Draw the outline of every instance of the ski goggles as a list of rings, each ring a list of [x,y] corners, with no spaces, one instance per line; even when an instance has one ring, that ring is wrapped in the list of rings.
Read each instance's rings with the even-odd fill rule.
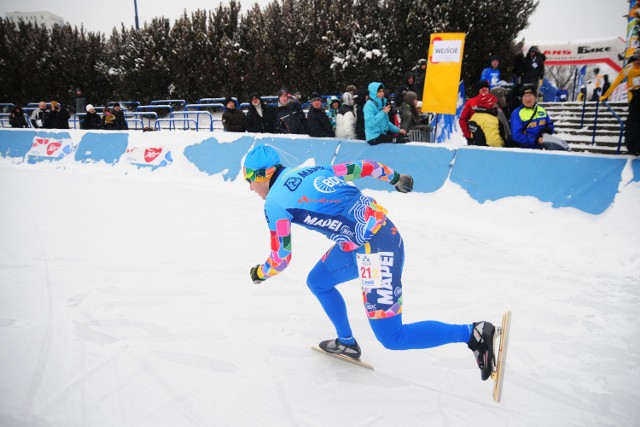
[[[276,170],[281,165],[277,165],[269,168],[258,169],[254,169],[243,167],[243,171],[244,179],[249,183],[253,181],[258,182],[263,182],[269,180],[271,176]]]

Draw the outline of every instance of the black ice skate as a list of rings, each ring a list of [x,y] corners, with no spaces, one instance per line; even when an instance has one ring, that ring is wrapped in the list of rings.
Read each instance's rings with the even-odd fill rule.
[[[487,380],[490,377],[495,366],[494,353],[494,341],[495,329],[494,325],[485,321],[473,323],[473,331],[467,347],[473,351],[478,365],[481,371],[481,377],[483,381]]]
[[[337,339],[334,340],[327,340],[320,343],[319,346],[325,352],[338,355],[342,355],[348,357],[352,359],[359,360],[361,355],[361,350],[357,342],[352,345],[343,344]]]

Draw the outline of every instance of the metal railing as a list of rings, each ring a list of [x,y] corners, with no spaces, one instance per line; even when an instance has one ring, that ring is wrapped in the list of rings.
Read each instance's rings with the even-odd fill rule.
[[[142,128],[146,127],[153,128],[156,120],[158,120],[158,116],[156,112],[152,111],[137,111],[132,113],[127,112],[125,115],[125,119],[128,121],[130,120],[134,122],[137,126],[133,129],[137,129],[138,120],[141,124]],[[144,121],[145,117],[147,121],[147,126],[144,126]]]
[[[616,153],[620,154],[623,136],[624,136],[624,130],[625,126],[624,122],[620,117],[612,108],[607,101],[603,101],[603,105],[605,105],[609,111],[616,119],[620,125],[619,141],[618,142]],[[595,137],[595,131],[597,119],[597,111],[596,113],[596,122],[594,122],[594,139]]]
[[[169,118],[162,118],[155,121],[155,129],[159,131],[163,129],[173,130],[177,130],[176,123],[178,122],[182,122],[183,126],[182,130],[191,130],[191,123],[193,123],[195,131],[198,131],[198,125],[196,119],[184,118],[177,119]],[[169,127],[162,128],[162,123],[168,123]]]
[[[210,131],[213,131],[214,127],[213,125],[215,120],[209,111],[200,111],[196,110],[194,111],[185,111],[173,112],[170,117],[176,123],[182,121],[189,121],[183,124],[183,128],[189,128],[190,122],[194,121],[193,116],[195,116],[195,129],[196,131],[200,130],[200,118],[202,117],[209,123],[205,123]]]
[[[196,104],[189,104],[185,105],[184,110],[185,111],[194,111],[206,109],[211,109],[215,110],[224,111],[226,107],[221,103],[200,103]]]
[[[178,109],[182,110],[187,103],[186,100],[182,99],[166,99],[162,100],[152,100],[149,105],[171,105],[174,109]]]

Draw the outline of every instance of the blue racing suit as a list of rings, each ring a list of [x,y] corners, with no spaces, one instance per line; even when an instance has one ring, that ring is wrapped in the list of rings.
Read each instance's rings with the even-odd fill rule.
[[[258,267],[258,277],[268,278],[280,273],[289,265],[292,253],[291,224],[295,223],[323,234],[336,243],[322,257],[307,277],[307,285],[317,298],[334,325],[339,338],[344,341],[353,340],[344,300],[336,288],[338,284],[359,278],[363,287],[363,300],[370,324],[378,340],[386,347],[392,349],[426,348],[454,342],[468,342],[473,325],[454,325],[433,321],[426,321],[402,325],[402,272],[404,261],[404,248],[400,233],[386,215],[387,211],[371,197],[365,195],[347,181],[363,177],[374,177],[381,180],[395,182],[399,174],[377,161],[363,160],[338,165],[308,166],[280,169],[271,180],[271,186],[265,200],[265,214],[271,236],[271,254],[265,263]],[[372,257],[378,261],[378,274],[374,287],[365,286],[368,272],[368,260]]]

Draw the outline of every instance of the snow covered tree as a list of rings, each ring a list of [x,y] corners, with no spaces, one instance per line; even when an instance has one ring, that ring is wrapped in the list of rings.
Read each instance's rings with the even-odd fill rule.
[[[175,24],[171,31],[172,47],[169,63],[169,67],[171,71],[172,84],[175,88],[174,97],[184,98],[191,102],[196,102],[199,98],[208,96],[210,88],[209,80],[213,72],[213,48],[207,33],[208,16],[206,11],[199,10],[192,13],[190,18],[185,12]]]

